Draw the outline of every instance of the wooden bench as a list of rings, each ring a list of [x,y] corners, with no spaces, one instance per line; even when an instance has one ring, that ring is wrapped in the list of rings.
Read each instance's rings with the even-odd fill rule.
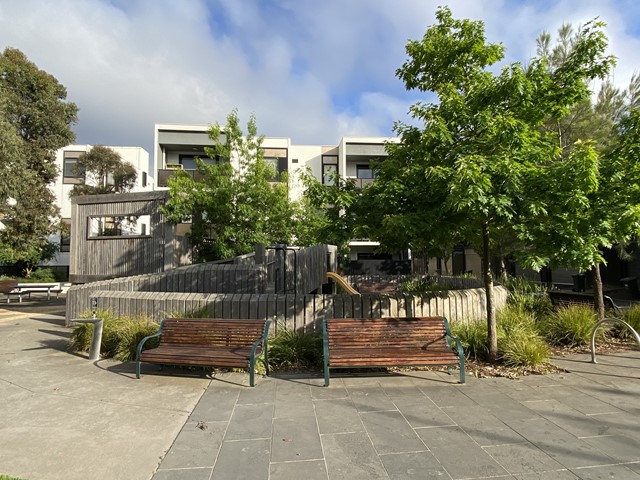
[[[202,318],[167,318],[162,323],[160,329],[156,334],[143,338],[138,345],[136,355],[136,375],[139,379],[141,362],[177,365],[250,368],[250,385],[254,387],[254,373],[256,356],[264,352],[266,369],[268,373],[267,338],[271,320],[222,319]],[[142,351],[145,344],[149,339],[159,337],[159,345],[155,348]]]
[[[347,368],[444,365],[449,367],[458,366],[460,370],[460,383],[465,383],[464,354],[459,339],[451,335],[447,319],[443,317],[408,317],[404,318],[334,318],[323,321],[324,366],[325,386],[330,384],[330,368]]]
[[[555,308],[564,307],[571,305],[588,305],[595,309],[595,302],[593,294],[585,293],[562,291],[552,290],[547,293],[552,304]],[[623,315],[620,308],[610,296],[604,295],[603,297],[605,308],[606,309],[613,312],[617,316]]]

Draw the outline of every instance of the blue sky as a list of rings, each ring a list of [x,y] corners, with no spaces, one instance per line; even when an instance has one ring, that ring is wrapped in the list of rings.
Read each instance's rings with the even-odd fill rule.
[[[80,106],[79,123],[74,127],[78,143],[144,146],[152,156],[153,123],[220,123],[235,106],[244,122],[250,113],[256,113],[259,131],[267,136],[290,137],[295,144],[336,144],[342,136],[391,135],[394,120],[405,120],[409,104],[426,97],[416,92],[406,92],[394,72],[406,60],[404,48],[408,39],[419,39],[434,21],[436,8],[445,3],[426,0],[52,0],[0,0],[0,48],[14,46],[67,87],[68,99]],[[535,39],[543,29],[553,32],[564,22],[579,25],[597,16],[606,22],[611,52],[619,58],[613,80],[624,88],[640,65],[640,3],[636,0],[546,0],[542,1],[492,0],[462,0],[446,2],[455,17],[484,20],[488,40],[505,44],[507,61],[526,61],[535,54]]]

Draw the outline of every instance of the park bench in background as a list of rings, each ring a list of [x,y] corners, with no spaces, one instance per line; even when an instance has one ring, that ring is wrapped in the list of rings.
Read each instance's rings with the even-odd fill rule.
[[[324,369],[325,385],[330,385],[329,370],[333,368],[420,366],[442,365],[450,367],[458,366],[460,370],[460,383],[465,383],[464,354],[458,337],[451,336],[447,319],[443,317],[407,317],[405,318],[336,318],[323,320]]]
[[[572,305],[587,305],[595,308],[594,296],[590,293],[585,293],[551,290],[548,294],[553,306],[556,308]],[[604,295],[603,300],[604,298],[605,309],[611,311],[614,315],[620,317],[622,313],[620,308],[610,296]]]
[[[267,338],[270,324],[270,320],[221,319],[204,318],[167,318],[162,323],[159,331],[154,335],[146,337],[140,341],[136,354],[136,377],[140,378],[140,362],[176,365],[249,368],[250,376],[250,385],[254,387],[254,373],[256,357],[263,351],[265,355],[265,365],[268,373]],[[158,347],[142,351],[144,345],[149,339],[159,337]]]

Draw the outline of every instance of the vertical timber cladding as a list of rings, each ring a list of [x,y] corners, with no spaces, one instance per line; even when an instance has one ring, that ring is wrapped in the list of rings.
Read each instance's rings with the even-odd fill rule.
[[[164,235],[172,230],[166,228],[166,219],[159,209],[167,200],[167,191],[79,196],[72,198],[72,234],[70,268],[70,282],[82,283],[117,277],[160,272],[164,270],[166,241],[174,241]]]

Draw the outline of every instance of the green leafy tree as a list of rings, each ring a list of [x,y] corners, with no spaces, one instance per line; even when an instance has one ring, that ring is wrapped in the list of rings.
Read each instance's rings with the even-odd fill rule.
[[[389,158],[380,164],[374,192],[381,195],[381,223],[391,230],[383,238],[389,238],[395,231],[408,243],[413,238],[427,248],[434,248],[444,238],[463,238],[481,254],[486,295],[489,356],[495,360],[497,356],[497,340],[491,259],[499,239],[508,233],[522,237],[523,230],[517,227],[542,207],[541,200],[528,194],[531,182],[551,179],[538,173],[552,163],[559,169],[574,167],[569,163],[553,162],[561,153],[555,139],[541,128],[546,119],[564,116],[570,107],[590,95],[586,83],[589,79],[605,75],[613,60],[603,54],[606,43],[600,24],[590,23],[581,32],[576,53],[558,70],[550,72],[545,58],[534,59],[526,69],[519,63],[506,64],[497,75],[490,68],[503,58],[504,46],[485,42],[483,22],[453,19],[448,7],[437,10],[437,24],[428,28],[422,40],[408,42],[406,49],[409,58],[396,73],[408,89],[436,93],[437,103],[418,102],[410,108],[411,115],[423,127],[395,124],[402,143],[388,146]],[[588,163],[589,151],[575,150],[575,163]],[[419,230],[412,222],[420,215],[426,217]],[[524,238],[519,238],[530,249],[534,246]],[[582,185],[591,179],[585,174]]]
[[[640,94],[640,76],[635,74],[627,89],[617,89],[607,77],[594,100],[588,96],[575,103],[564,114],[546,120],[543,127],[556,141],[562,152],[557,161],[570,163],[575,169],[570,170],[561,165],[548,168],[549,178],[534,185],[545,186],[536,193],[546,200],[546,205],[540,211],[543,215],[534,216],[526,232],[537,247],[538,254],[552,266],[576,267],[583,271],[591,270],[593,274],[595,301],[600,317],[604,318],[603,289],[599,266],[605,261],[603,249],[618,244],[627,244],[638,232],[638,199],[634,192],[638,180],[636,166],[637,159],[628,148],[622,148],[617,143],[628,144],[635,116],[628,116],[637,107]],[[577,53],[582,35],[566,23],[559,30],[555,45],[551,48],[551,35],[544,33],[538,38],[538,55],[547,60],[550,73],[555,76]],[[529,258],[530,264],[539,266],[541,258]],[[575,159],[583,160],[575,163]]]
[[[96,144],[90,151],[80,155],[75,166],[76,172],[84,175],[83,184],[75,185],[70,192],[70,196],[116,193],[129,192],[136,185],[137,175],[135,167],[131,164],[122,160],[120,154],[108,147]]]
[[[362,202],[364,189],[357,187],[354,179],[344,179],[335,172],[329,172],[326,184],[316,178],[309,169],[300,173],[300,177],[304,187],[303,197],[298,207],[297,235],[296,242],[301,245],[311,245],[324,243],[338,246],[339,263],[343,268],[347,265],[349,257],[349,242],[354,239],[366,237],[366,224],[363,220],[362,211]]]
[[[179,223],[191,218],[192,222],[190,236],[200,261],[225,259],[252,251],[257,243],[272,244],[290,242],[294,231],[293,216],[294,208],[288,197],[288,177],[282,173],[279,183],[274,181],[276,174],[274,166],[265,160],[262,147],[263,136],[258,135],[255,117],[251,116],[247,124],[247,135],[243,134],[236,110],[228,115],[225,127],[217,123],[210,126],[209,135],[216,147],[206,149],[207,156],[216,162],[211,164],[198,159],[195,178],[180,169],[168,182],[170,197],[163,210],[170,222]]]
[[[7,48],[0,55],[0,169],[3,174],[0,180],[0,211],[2,227],[0,231],[0,261],[20,267],[27,273],[38,263],[53,257],[55,250],[46,238],[58,230],[58,210],[55,204],[55,198],[49,186],[56,178],[58,173],[55,163],[56,150],[74,141],[75,136],[70,126],[77,120],[77,105],[66,101],[66,89],[51,75],[39,69],[19,49]]]

